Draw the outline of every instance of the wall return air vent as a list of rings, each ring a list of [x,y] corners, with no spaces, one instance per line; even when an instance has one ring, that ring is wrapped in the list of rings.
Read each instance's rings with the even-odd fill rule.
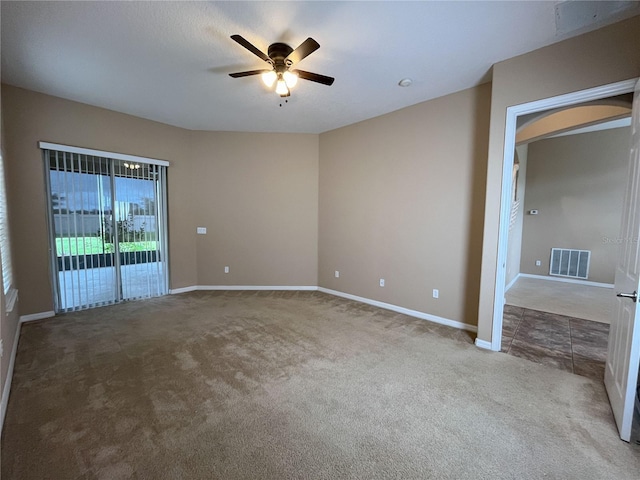
[[[591,252],[586,250],[552,248],[551,251],[550,275],[581,279],[587,279],[589,270],[590,258]]]

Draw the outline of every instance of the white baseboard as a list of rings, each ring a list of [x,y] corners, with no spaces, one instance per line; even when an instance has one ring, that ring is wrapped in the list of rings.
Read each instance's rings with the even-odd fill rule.
[[[537,279],[548,280],[566,283],[570,283],[605,288],[614,289],[614,284],[595,282],[584,280],[551,276],[540,275],[520,273],[519,276],[525,278],[530,278]]]
[[[43,312],[32,314],[24,315],[20,316],[19,321],[21,323],[50,318],[55,316],[55,312],[53,311],[45,311],[47,312]]]
[[[170,294],[177,294],[195,291],[234,290],[264,291],[268,290],[303,291],[318,291],[382,308],[437,323],[473,332],[477,332],[477,327],[475,326],[414,310],[350,294],[321,287],[313,286],[266,286],[244,285],[197,285],[195,286],[184,287],[170,290]]]
[[[15,335],[5,382],[3,387],[2,396],[0,407],[0,434],[2,431],[3,427],[8,404],[14,368],[22,322],[18,322]]]
[[[480,348],[490,350],[492,350],[492,343],[487,341],[476,338],[475,341],[475,345]]]
[[[505,286],[505,294],[516,282],[520,277],[521,275],[519,272],[510,283]]]
[[[245,286],[247,285],[214,286],[210,286],[202,285],[197,287],[198,290],[239,290],[262,291],[272,290],[277,291],[315,291],[319,288],[316,286],[257,286],[253,285]]]
[[[170,290],[170,294],[179,294],[193,291],[234,290],[259,290],[263,291],[270,290],[309,291],[317,291],[341,297],[404,314],[426,320],[460,329],[477,332],[477,327],[475,326],[437,316],[374,300],[342,292],[315,286],[266,286],[244,285],[197,285],[195,286],[184,287]]]
[[[4,423],[12,381],[15,362],[22,324],[26,322],[49,318],[55,316],[55,311],[48,311],[34,314],[20,316],[16,328],[16,332],[14,340],[5,381],[2,392],[2,397],[0,405],[0,433],[2,430]]]
[[[471,325],[422,312],[366,298],[342,292],[329,289],[322,287],[318,287],[318,291],[325,293],[352,300],[400,313],[452,327],[467,330],[473,332],[477,332],[477,326]]]
[[[169,290],[169,294],[178,294],[185,293],[198,290],[198,286],[191,286],[187,287],[183,287],[175,289],[171,289]]]
[[[184,287],[176,289],[171,289],[169,293],[172,294],[177,294],[195,291],[210,291],[231,290],[236,291],[240,290],[257,291],[266,291],[270,290],[279,291],[314,291],[318,290],[318,286],[271,286],[241,285],[195,285],[197,286]]]

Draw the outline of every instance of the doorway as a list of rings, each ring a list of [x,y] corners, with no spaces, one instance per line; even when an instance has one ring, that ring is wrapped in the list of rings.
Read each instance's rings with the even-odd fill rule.
[[[148,159],[114,154],[41,143],[45,164],[49,207],[50,255],[55,312],[64,312],[117,303],[121,301],[162,295],[168,292],[166,233],[166,164]]]
[[[516,146],[518,175],[514,175],[513,213],[509,233],[502,352],[603,382],[610,320],[613,314],[613,284],[619,246],[615,239],[619,238],[621,215],[629,158],[631,96],[627,95],[571,107],[548,115],[528,125],[531,130],[542,122],[555,127],[531,141],[527,139]],[[558,115],[571,116],[570,127],[558,122]]]
[[[498,240],[498,257],[493,305],[491,350],[499,351],[502,334],[502,310],[504,303],[506,254],[507,250],[509,202],[514,149],[516,120],[519,115],[625,93],[634,92],[631,149],[620,236],[630,241],[622,241],[619,260],[616,266],[615,285],[618,292],[616,304],[616,312],[612,320],[605,371],[605,386],[620,435],[623,440],[629,442],[638,380],[638,364],[640,357],[640,328],[635,319],[638,312],[637,291],[640,281],[637,239],[640,226],[640,191],[637,187],[640,181],[639,157],[640,135],[640,81],[635,79],[507,108],[505,128],[505,137]]]
[[[557,108],[566,107],[582,103],[633,92],[636,79],[633,79],[590,89],[510,107],[506,110],[505,137],[503,164],[501,203],[499,227],[497,267],[493,311],[491,350],[496,351],[501,350],[506,274],[508,243],[508,233],[511,215],[511,198],[513,186],[513,170],[517,123],[518,117],[538,113]]]

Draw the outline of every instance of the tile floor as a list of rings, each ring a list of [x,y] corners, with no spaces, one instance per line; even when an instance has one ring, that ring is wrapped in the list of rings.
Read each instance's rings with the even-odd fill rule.
[[[607,349],[609,325],[603,323],[534,310],[505,304],[503,322],[502,352],[549,366],[598,380],[603,380]]]

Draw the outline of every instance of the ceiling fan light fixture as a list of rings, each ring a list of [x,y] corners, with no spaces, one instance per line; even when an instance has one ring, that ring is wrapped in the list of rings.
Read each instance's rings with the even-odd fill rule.
[[[298,75],[290,71],[286,71],[283,75],[283,78],[286,84],[289,89],[293,88],[297,83],[298,79]]]
[[[277,82],[276,84],[276,88],[275,92],[282,97],[289,96],[290,92],[288,87],[284,79],[280,78]]]
[[[262,74],[262,78],[263,82],[267,87],[271,88],[277,79],[277,75],[275,71],[270,71]]]

